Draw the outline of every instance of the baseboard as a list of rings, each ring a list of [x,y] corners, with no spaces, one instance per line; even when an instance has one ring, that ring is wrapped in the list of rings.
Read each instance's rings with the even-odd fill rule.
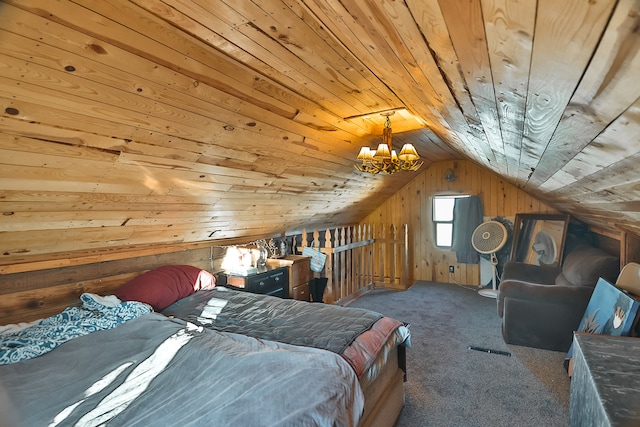
[[[337,305],[345,306],[356,300],[367,293],[373,290],[374,288],[373,284],[369,284],[353,293],[337,301],[336,302]]]

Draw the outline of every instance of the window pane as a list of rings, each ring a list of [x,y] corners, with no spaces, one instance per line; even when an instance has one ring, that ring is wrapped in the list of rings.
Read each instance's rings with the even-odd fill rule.
[[[433,202],[433,221],[453,221],[453,209],[455,201],[455,197],[434,197]]]
[[[450,247],[452,243],[452,238],[453,224],[449,223],[436,223],[436,246],[443,246]]]

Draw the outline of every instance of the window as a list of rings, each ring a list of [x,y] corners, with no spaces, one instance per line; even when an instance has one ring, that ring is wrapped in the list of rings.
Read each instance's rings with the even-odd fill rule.
[[[462,197],[469,197],[468,195],[461,196],[433,196],[433,209],[432,216],[435,227],[435,243],[437,247],[450,248],[452,244],[453,228],[453,212],[456,199]]]

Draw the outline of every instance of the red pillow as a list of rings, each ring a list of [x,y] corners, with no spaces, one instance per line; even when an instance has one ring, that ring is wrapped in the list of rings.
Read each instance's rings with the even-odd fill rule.
[[[151,270],[136,277],[118,288],[114,293],[121,301],[138,301],[151,305],[155,311],[160,311],[178,300],[193,294],[196,290],[215,287],[215,279],[209,287],[202,286],[202,277],[199,281],[200,275],[207,278],[214,277],[209,273],[199,268],[188,265],[170,265]]]

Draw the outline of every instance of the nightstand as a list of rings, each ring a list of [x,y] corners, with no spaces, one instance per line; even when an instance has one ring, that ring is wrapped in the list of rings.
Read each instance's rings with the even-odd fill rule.
[[[296,300],[309,301],[310,297],[309,282],[313,277],[313,273],[310,269],[310,257],[299,255],[289,255],[285,257],[277,259],[267,259],[267,265],[274,266],[288,266],[289,270],[289,296]]]
[[[261,267],[257,273],[244,276],[222,273],[218,273],[218,284],[221,286],[227,286],[238,290],[242,290],[254,293],[270,295],[285,298],[289,298],[289,271],[287,266],[278,266],[269,265]]]

